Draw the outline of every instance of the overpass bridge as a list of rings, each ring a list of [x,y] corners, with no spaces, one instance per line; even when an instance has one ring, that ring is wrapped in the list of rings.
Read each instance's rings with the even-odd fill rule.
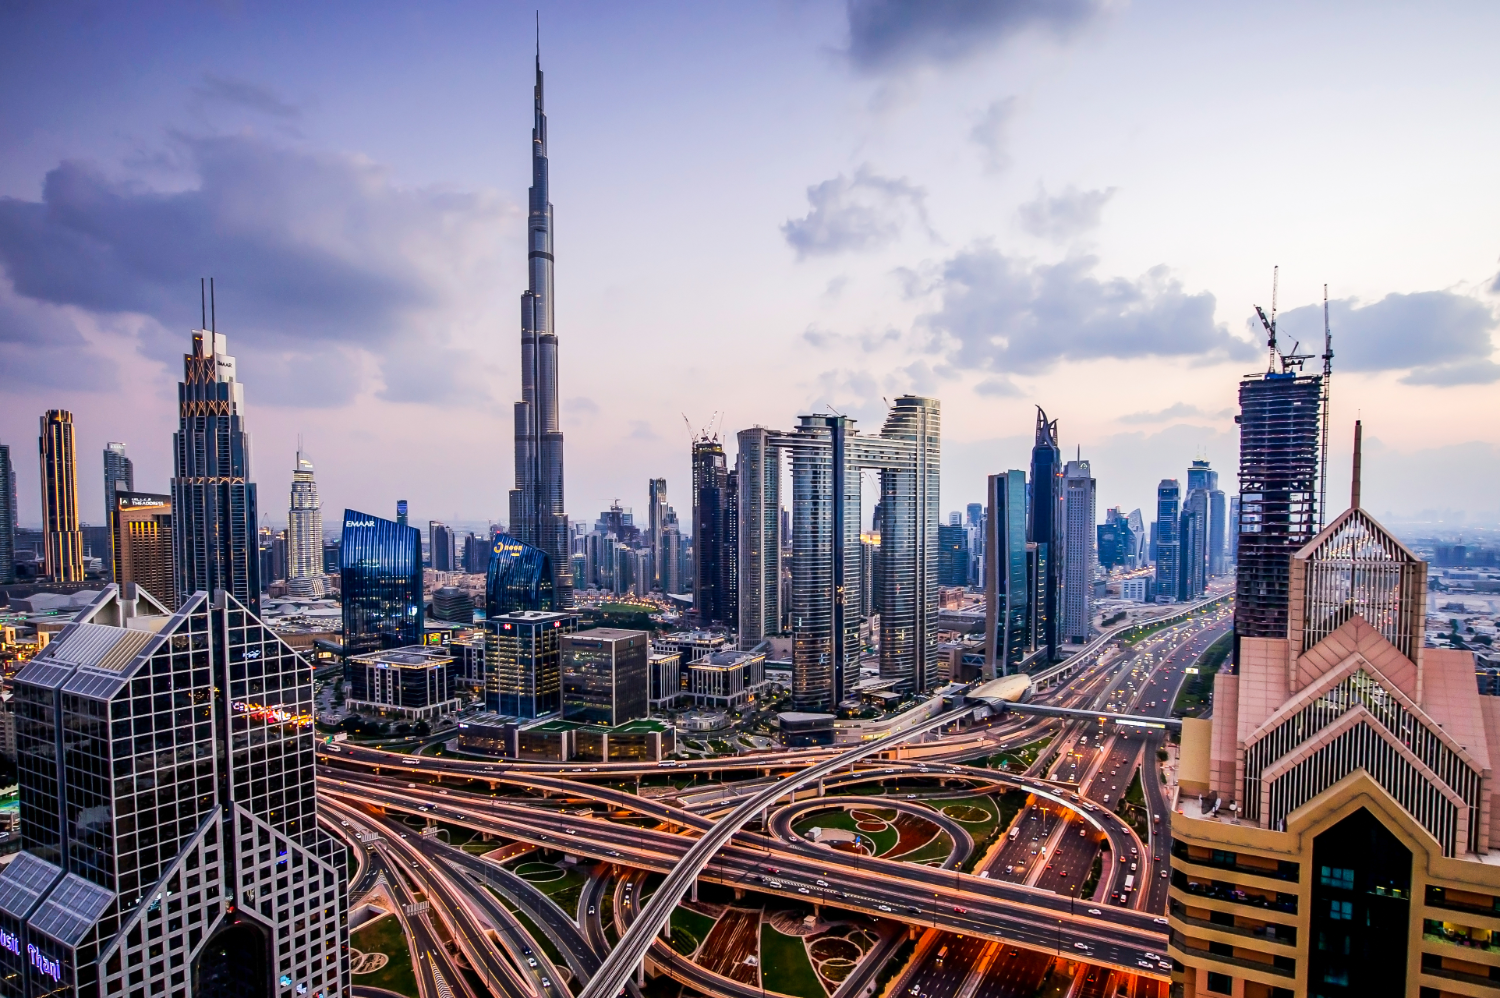
[[[1080,669],[1094,662],[1105,649],[1126,632],[1143,626],[1156,627],[1170,626],[1209,608],[1222,601],[1233,598],[1233,591],[1207,597],[1202,600],[1175,608],[1170,612],[1146,621],[1137,621],[1118,625],[1101,633],[1079,648],[1077,652],[1053,666],[1031,675],[1033,690],[1049,689],[1069,679]]]

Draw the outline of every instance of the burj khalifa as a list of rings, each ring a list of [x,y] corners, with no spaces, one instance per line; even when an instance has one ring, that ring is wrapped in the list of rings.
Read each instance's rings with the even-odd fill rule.
[[[555,607],[570,607],[574,601],[567,519],[564,509],[563,437],[559,415],[557,338],[554,326],[552,208],[549,198],[548,169],[542,71],[537,51],[532,159],[533,177],[529,195],[528,230],[529,289],[522,294],[522,400],[515,404],[515,487],[510,493],[510,532],[516,539],[545,551],[552,564]]]

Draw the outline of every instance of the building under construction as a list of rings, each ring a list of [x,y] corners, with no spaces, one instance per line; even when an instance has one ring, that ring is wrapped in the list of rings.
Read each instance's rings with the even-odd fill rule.
[[[1317,534],[1319,520],[1320,440],[1324,377],[1288,371],[1249,375],[1240,383],[1240,499],[1238,533],[1235,631],[1237,638],[1285,636],[1287,630],[1290,563],[1293,555]]]

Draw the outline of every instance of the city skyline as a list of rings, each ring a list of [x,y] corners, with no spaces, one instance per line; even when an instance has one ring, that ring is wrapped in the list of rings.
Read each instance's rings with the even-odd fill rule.
[[[687,482],[680,409],[700,424],[715,408],[726,430],[785,421],[784,412],[846,411],[868,427],[884,417],[879,398],[916,390],[943,399],[950,428],[943,488],[956,507],[983,497],[985,475],[1022,464],[1025,419],[1039,401],[1060,419],[1062,441],[1092,453],[1101,505],[1147,508],[1153,483],[1194,457],[1236,465],[1230,384],[1255,368],[1251,304],[1268,304],[1270,266],[1282,263],[1283,327],[1305,342],[1314,332],[1323,280],[1330,281],[1337,359],[1334,419],[1374,411],[1394,396],[1407,411],[1402,420],[1368,420],[1366,476],[1392,510],[1469,509],[1471,519],[1493,516],[1497,462],[1484,386],[1406,384],[1489,376],[1494,249],[1480,249],[1475,220],[1497,215],[1492,196],[1460,178],[1424,202],[1394,166],[1359,164],[1401,206],[1385,237],[1338,207],[1313,204],[1342,160],[1318,159],[1296,196],[1277,206],[1290,181],[1244,186],[1248,205],[1273,211],[1275,238],[1235,227],[1234,253],[1192,263],[1202,234],[1178,218],[1147,239],[1145,217],[1169,210],[1158,182],[1141,171],[1166,168],[1165,154],[1128,146],[1116,174],[1040,125],[1048,111],[1067,112],[1058,121],[1092,121],[1066,97],[1095,79],[1075,64],[1096,57],[1102,66],[1166,15],[1136,10],[1086,16],[1077,25],[976,26],[973,51],[955,56],[943,47],[949,25],[913,42],[886,39],[890,62],[843,9],[718,15],[645,36],[646,23],[615,12],[594,25],[566,10],[543,10],[543,53],[565,124],[556,183],[569,191],[562,221],[571,266],[561,321],[570,345],[561,420],[571,428],[569,512],[576,518],[617,496],[638,496],[649,476]],[[171,344],[191,325],[190,284],[202,268],[218,276],[246,378],[258,386],[256,475],[294,459],[296,431],[321,458],[319,487],[332,506],[382,507],[408,492],[421,521],[507,520],[508,460],[503,450],[456,487],[398,480],[384,449],[421,445],[441,465],[512,435],[508,406],[518,376],[506,342],[514,326],[503,290],[521,284],[523,78],[532,75],[532,29],[525,12],[481,18],[501,57],[478,77],[464,49],[445,28],[422,43],[408,70],[420,96],[462,103],[467,145],[437,143],[417,157],[394,146],[348,86],[291,66],[255,22],[244,45],[267,56],[254,64],[232,47],[223,68],[189,67],[151,89],[120,142],[65,87],[50,107],[65,132],[40,132],[25,109],[0,101],[0,114],[22,130],[17,157],[0,171],[0,290],[6,325],[20,331],[3,349],[9,372],[0,441],[21,442],[45,408],[67,407],[78,416],[79,448],[92,453],[122,437],[137,464],[138,489],[163,490],[171,464],[163,440],[172,382]],[[326,274],[328,303],[365,288],[386,288],[346,316],[335,318],[312,286],[272,308],[284,287],[243,255],[236,231],[181,276],[157,269],[101,274],[93,298],[59,284],[18,257],[30,238],[17,226],[72,189],[103,191],[124,209],[134,204],[127,180],[149,191],[224,195],[225,173],[242,166],[270,207],[306,192],[304,184],[326,184],[335,216],[371,202],[419,249],[373,260],[319,229],[307,280]],[[708,176],[745,138],[726,136],[717,119],[737,121],[746,138],[770,138],[760,81],[740,60],[713,72],[697,52],[722,53],[728,27],[815,97],[780,127],[798,136],[838,106],[852,111],[824,140],[746,188],[743,207],[708,209],[693,171]],[[1010,267],[1015,288],[1074,279],[1078,329],[1136,345],[1116,360],[1079,348],[1050,359],[1020,352],[1034,342],[1018,332],[1003,356],[940,344],[972,310],[1014,305],[994,267]],[[1469,98],[1491,83],[1469,79],[1473,65],[1456,26],[1411,25],[1392,12],[1364,23],[1318,70],[1365,78],[1359,45],[1381,46],[1403,31],[1433,93]],[[658,115],[673,114],[684,162],[670,167],[692,211],[636,216],[656,204],[639,171],[660,162],[609,117],[639,121],[650,134]],[[1142,356],[1129,330],[1180,332],[1164,302],[1208,315],[1213,349]],[[693,276],[686,303],[664,310],[632,292],[650,255]],[[1228,31],[1253,47],[1271,28],[1220,20],[1174,28],[1151,45],[1201,47]],[[1271,113],[1271,96],[1216,81],[1215,96],[1257,126]],[[1203,107],[1185,109],[1205,147],[1178,167],[1221,165],[1230,140],[1207,130]],[[900,148],[913,129],[929,127],[952,167],[910,161]],[[649,376],[704,387],[626,402],[624,380]],[[710,327],[724,356],[736,356],[736,378],[718,378],[693,346]],[[1424,132],[1451,154],[1473,139],[1440,114]],[[57,26],[23,17],[13,36],[45,52]],[[622,149],[606,184],[589,170],[596,142]],[[23,525],[37,522],[35,472],[21,461]],[[1425,484],[1456,461],[1479,469],[1442,493]],[[432,219],[467,214],[450,247],[435,246]],[[226,25],[212,16],[186,18],[180,32],[215,39]],[[96,475],[84,475],[80,509],[103,509]],[[610,26],[643,43],[625,56],[599,34]],[[1056,240],[1074,207],[1099,224]],[[1290,37],[1275,58],[1305,63],[1307,41]],[[623,252],[614,231],[637,231],[649,253]],[[441,280],[431,273],[455,249],[469,262]],[[1086,298],[1112,286],[1134,304],[1111,307]],[[441,41],[459,46],[440,68],[427,49]],[[603,72],[630,73],[634,86],[600,87]],[[682,78],[701,80],[703,102],[680,96]],[[1377,104],[1375,95],[1349,100],[1364,121]],[[1311,125],[1275,119],[1291,143]],[[391,32],[399,19],[372,17],[369,33]],[[1022,299],[1015,315],[1035,318],[1041,299]],[[424,428],[441,419],[454,430],[435,442]],[[1333,491],[1348,444],[1335,439]],[[74,40],[106,57],[118,42]],[[725,294],[724,273],[757,296]],[[982,145],[977,134],[1009,135],[1008,146]],[[357,60],[346,67],[359,81],[376,71]],[[670,79],[638,60],[654,58],[679,75]],[[1220,234],[1239,216],[1209,213]],[[1149,130],[1150,115],[1137,109],[1123,117]],[[971,221],[954,213],[960,201],[980,207]],[[1438,66],[1439,41],[1461,48]],[[70,367],[54,352],[74,336]]]

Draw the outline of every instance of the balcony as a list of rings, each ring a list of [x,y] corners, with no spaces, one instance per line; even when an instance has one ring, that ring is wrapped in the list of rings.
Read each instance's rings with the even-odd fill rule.
[[[1424,918],[1422,940],[1446,945],[1461,949],[1476,950],[1483,952],[1500,952],[1500,938],[1489,930]]]
[[[1269,923],[1259,927],[1245,926],[1234,924],[1232,920],[1234,916],[1228,913],[1214,912],[1214,916],[1226,916],[1232,921],[1222,922],[1212,919],[1203,919],[1189,915],[1186,906],[1173,898],[1170,902],[1170,915],[1188,925],[1200,928],[1228,933],[1281,945],[1296,946],[1296,927]]]
[[[1474,964],[1464,963],[1460,966],[1443,966],[1446,958],[1435,954],[1423,953],[1421,960],[1421,974],[1489,988],[1500,988],[1500,967],[1487,968]],[[1457,963],[1461,961],[1447,961]]]
[[[1193,896],[1239,904],[1272,911],[1278,911],[1297,914],[1297,895],[1277,892],[1273,898],[1252,889],[1248,890],[1241,885],[1216,881],[1201,881],[1191,878],[1180,870],[1174,870],[1170,883],[1173,887]]]
[[[1492,917],[1500,917],[1500,898],[1485,895],[1446,889],[1441,887],[1428,885],[1424,902],[1429,906],[1440,909],[1486,915]]]
[[[1193,847],[1180,840],[1173,840],[1172,855],[1183,862],[1201,866],[1274,879],[1295,882],[1299,879],[1300,871],[1299,863],[1279,861],[1273,867],[1242,862],[1236,853]]]
[[[1295,959],[1277,956],[1265,961],[1234,955],[1232,946],[1187,938],[1174,929],[1169,932],[1169,945],[1185,955],[1243,969],[1286,978],[1295,978]]]

